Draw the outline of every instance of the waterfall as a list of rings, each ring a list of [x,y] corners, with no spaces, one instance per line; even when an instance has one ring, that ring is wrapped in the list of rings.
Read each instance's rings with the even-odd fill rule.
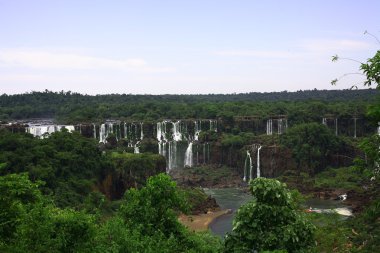
[[[209,120],[210,126],[209,130],[212,131],[217,132],[217,121],[215,120]]]
[[[94,139],[97,139],[96,130],[96,126],[97,125],[93,124],[93,135]]]
[[[190,142],[187,149],[186,150],[185,155],[184,166],[191,167],[193,166],[193,153],[192,148],[193,142]]]
[[[338,134],[338,118],[335,118],[335,133],[337,137]]]
[[[211,144],[207,143],[207,160],[209,164],[210,162],[210,145]]]
[[[266,134],[268,135],[272,135],[273,131],[273,124],[272,119],[268,119],[267,121],[266,130]]]
[[[201,121],[199,121],[199,125],[198,126],[198,121],[194,121],[195,126],[194,129],[194,140],[197,141],[198,141],[200,132],[201,132]]]
[[[244,174],[243,181],[246,182],[249,176],[249,180],[253,179],[253,164],[252,157],[249,149],[246,152],[246,156],[244,164]],[[257,153],[257,171],[256,178],[258,178],[261,176],[260,165],[260,151],[262,147],[260,144],[253,144],[251,147],[251,151],[254,153],[258,152]]]
[[[106,141],[107,136],[106,135],[106,126],[105,124],[101,124],[99,132],[99,143],[105,143]]]
[[[356,131],[357,133],[357,118],[354,118],[354,138],[357,138]]]
[[[168,166],[167,170],[168,172],[174,168],[175,166],[176,168],[176,162],[177,142],[173,141],[169,141],[168,158]]]
[[[168,153],[169,153],[167,161],[168,161],[167,166],[167,172],[169,172],[172,168],[172,162],[173,164],[172,157],[172,142],[169,142],[168,149]]]
[[[118,123],[115,128],[115,137],[118,142],[120,139],[120,135],[119,137],[120,131],[120,126]]]
[[[199,146],[197,143],[196,148],[196,164],[198,167],[199,163]]]
[[[324,116],[324,118],[322,118],[322,124],[326,126],[327,126],[327,120]]]
[[[260,173],[261,175],[260,168],[260,151],[262,147],[260,144],[257,150],[257,178],[260,178]]]
[[[277,119],[278,130],[278,134],[283,134],[284,132],[285,130],[286,132],[287,126],[287,119],[284,119],[280,118],[282,119]]]
[[[173,128],[172,130],[173,134],[173,140],[176,141],[180,141],[182,140],[182,136],[181,129],[180,121],[176,121],[178,122],[172,122]]]
[[[139,154],[140,153],[138,144],[141,142],[139,141],[138,140],[134,146],[134,152],[135,154]]]
[[[109,135],[113,133],[113,123],[103,123],[105,124],[101,124],[100,128],[100,132],[99,133],[100,137],[99,143],[105,143],[108,141],[106,140]]]
[[[250,154],[248,150],[246,152],[247,155],[246,156],[244,167],[244,176],[243,181],[246,182],[247,180],[247,169],[249,172],[249,179],[252,179],[253,175],[253,171],[251,170],[253,170],[252,159]]]
[[[140,125],[141,129],[140,136],[140,140],[143,140],[144,135],[143,132],[143,122],[141,122]]]
[[[204,144],[206,143],[202,144],[203,148],[203,164],[206,164],[206,144]]]
[[[60,131],[64,128],[68,130],[68,132],[72,132],[75,131],[75,127],[72,125],[30,125],[30,126],[25,128],[25,132],[26,132],[33,135],[34,137],[45,138],[45,134],[49,134],[49,135],[55,132]]]

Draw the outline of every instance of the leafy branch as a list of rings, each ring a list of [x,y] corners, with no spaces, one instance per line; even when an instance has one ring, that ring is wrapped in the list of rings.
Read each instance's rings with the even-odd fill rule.
[[[376,89],[380,87],[380,50],[378,50],[375,55],[371,58],[370,58],[364,63],[354,59],[350,58],[340,57],[337,55],[332,56],[332,62],[336,62],[341,59],[356,62],[360,64],[360,68],[359,68],[361,72],[349,73],[345,74],[340,77],[333,80],[331,82],[332,85],[336,85],[338,81],[347,76],[360,74],[358,75],[363,75],[367,78],[366,79],[363,84],[364,86],[368,86],[369,87],[373,85],[376,85]],[[370,33],[366,30],[363,34],[371,36],[380,44],[380,40],[374,35]],[[350,88],[353,89],[355,86],[357,89],[357,85],[354,85]]]

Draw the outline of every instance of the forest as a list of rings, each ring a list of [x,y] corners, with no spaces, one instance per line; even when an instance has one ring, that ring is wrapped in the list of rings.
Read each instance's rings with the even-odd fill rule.
[[[34,92],[17,95],[10,95],[4,94],[0,96],[0,120],[9,121],[17,119],[46,118],[54,118],[57,123],[90,123],[99,122],[109,119],[149,121],[164,119],[206,119],[229,118],[236,116],[262,116],[286,114],[290,117],[301,114],[307,114],[311,117],[321,117],[325,114],[344,115],[362,115],[366,113],[367,106],[377,101],[378,89],[365,89],[363,90],[313,90],[293,92],[251,93],[244,94],[216,95],[212,94],[206,95],[135,95],[117,94],[92,96],[63,91],[59,92],[46,91],[42,92]]]

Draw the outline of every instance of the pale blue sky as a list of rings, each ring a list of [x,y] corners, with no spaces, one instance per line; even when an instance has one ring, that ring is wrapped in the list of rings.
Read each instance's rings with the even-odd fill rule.
[[[342,79],[335,88],[330,85],[330,80],[350,72],[357,72],[359,66],[355,63],[346,61],[331,64],[331,56],[335,54],[363,61],[372,56],[379,47],[373,38],[362,33],[367,30],[380,38],[380,0],[350,1],[346,0],[294,1],[263,1],[221,0],[161,1],[39,0],[0,0],[0,93],[18,93],[48,89],[53,91],[68,90],[90,94],[119,93],[160,94],[256,92],[309,89],[338,89],[348,88],[359,80],[361,76],[353,76]]]

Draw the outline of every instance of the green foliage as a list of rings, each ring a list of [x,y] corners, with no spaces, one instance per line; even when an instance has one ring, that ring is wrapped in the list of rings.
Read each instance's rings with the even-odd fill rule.
[[[229,134],[223,134],[222,136],[221,143],[223,147],[233,147],[238,149],[243,147],[245,145],[250,144],[254,136],[254,134],[252,133],[246,133],[242,132],[237,135]]]
[[[108,175],[112,177],[112,181],[106,182],[104,191],[109,192],[108,196],[112,199],[117,199],[121,198],[126,190],[132,187],[139,187],[145,185],[146,181],[149,177],[166,171],[166,161],[164,157],[157,154],[144,153],[140,154],[126,153],[122,153],[112,152],[110,157],[114,170],[114,171]]]
[[[277,114],[308,115],[307,101],[314,100],[324,101],[324,111],[334,114],[334,108],[339,101],[351,100],[351,111],[357,106],[363,108],[363,104],[367,104],[378,93],[373,90],[346,90],[342,91],[312,90],[293,92],[251,93],[223,95],[214,94],[204,95],[161,95],[157,96],[147,95],[134,95],[118,94],[91,96],[68,92],[35,92],[18,95],[10,95],[4,94],[0,96],[0,120],[34,118],[54,118],[62,122],[71,123],[97,122],[113,118],[146,121],[170,118],[174,119],[183,118],[221,118],[228,125],[233,122],[233,116],[255,115],[264,117]]]
[[[365,86],[370,86],[373,84],[375,84],[377,88],[379,87],[380,83],[380,50],[378,50],[375,55],[371,58],[368,59],[366,63],[361,64],[360,68],[362,72],[366,75],[367,80],[364,83]]]
[[[379,252],[380,248],[380,224],[379,220],[380,214],[380,200],[375,201],[360,214],[350,219],[346,220],[337,214],[316,214],[318,213],[309,214],[313,222],[317,228],[315,235],[317,245],[310,251],[315,253],[326,252],[364,252],[366,253]]]
[[[27,174],[11,174],[0,177],[0,244],[8,241],[14,237],[16,229],[20,222],[20,218],[27,214],[31,207],[30,205],[41,200],[41,194],[38,189],[38,185],[33,183],[29,181]]]
[[[96,231],[95,230],[94,218],[87,214],[69,209],[58,209],[40,204],[35,206],[23,219],[17,230],[17,237],[15,241],[15,247],[20,252],[92,252],[90,248]]]
[[[159,175],[149,178],[146,186],[138,190],[136,189],[131,189],[126,192],[125,197],[125,204],[122,204],[120,208],[120,213],[129,227],[139,229],[143,234],[152,235],[157,231],[159,231],[168,236],[180,234],[183,229],[182,225],[177,220],[176,211],[186,211],[187,207],[183,197],[177,190],[176,183],[170,179],[169,175],[163,174],[159,174]]]
[[[296,125],[288,129],[288,131],[281,137],[281,143],[292,150],[292,154],[297,163],[298,167],[304,166],[306,165],[309,171],[313,173],[320,171],[324,167],[327,157],[339,149],[340,145],[339,140],[328,128],[323,125],[316,123],[306,123],[304,124]]]
[[[364,168],[369,168],[373,170],[374,169],[378,168],[380,159],[379,147],[380,145],[380,136],[376,134],[370,137],[366,138],[363,139],[359,144],[360,149],[364,152],[366,156],[366,160],[357,160],[359,167]]]
[[[5,176],[0,176],[0,250],[7,252],[90,252],[84,249],[86,249],[94,232],[94,226],[92,216],[69,209],[64,210],[53,208],[47,199],[43,197],[38,189],[38,184],[31,182],[28,178],[28,174],[10,174]]]
[[[109,248],[103,252],[114,252],[108,249],[114,247],[116,251],[133,252],[219,252],[221,244],[217,239],[207,234],[195,234],[188,231],[178,222],[177,215],[177,211],[185,211],[189,210],[184,197],[178,189],[175,182],[170,179],[166,174],[159,174],[159,175],[149,178],[146,186],[139,189],[131,189],[125,193],[124,203],[120,207],[119,215],[108,222],[100,233],[102,234],[100,240],[109,245],[102,249]],[[112,242],[108,239],[112,237]]]
[[[86,195],[90,193],[95,183],[101,180],[105,172],[112,168],[98,149],[96,141],[82,136],[78,133],[58,132],[51,134],[49,138],[43,139],[33,138],[30,134],[12,133],[5,131],[0,131],[0,162],[2,165],[0,168],[0,175],[5,175],[9,173],[13,173],[28,172],[30,177],[33,181],[40,180],[45,182],[42,191],[48,194],[52,194],[57,205],[61,207],[78,207],[84,200]]]
[[[192,210],[193,210],[201,205],[207,200],[208,196],[201,187],[193,188],[185,187],[187,188],[181,188],[180,191],[183,195],[186,201],[189,205],[189,209]]]
[[[353,190],[357,192],[362,192],[363,190],[361,186],[364,180],[368,180],[362,172],[362,171],[355,167],[345,167],[343,168],[330,168],[320,173],[315,175],[314,182],[314,187],[317,187],[327,189],[334,189],[338,188],[340,189],[344,189],[348,191]]]
[[[291,252],[301,251],[311,246],[314,242],[313,237],[314,227],[308,220],[303,213],[299,211],[293,194],[287,189],[285,185],[274,179],[258,178],[250,182],[250,190],[253,196],[253,200],[239,208],[237,215],[233,222],[233,231],[227,235],[225,242],[225,252],[250,252],[254,250],[261,252],[267,250],[285,250]]]
[[[161,174],[150,179],[146,187],[139,190],[132,190],[126,193],[126,197],[121,209],[116,215],[110,218],[103,223],[98,220],[92,215],[71,209],[61,209],[53,206],[50,201],[39,192],[38,185],[30,181],[26,174],[12,174],[0,177],[0,230],[1,234],[0,241],[0,252],[24,253],[33,252],[50,252],[54,253],[65,252],[78,252],[82,253],[93,252],[174,252],[184,252],[195,253],[200,252],[213,253],[220,252],[221,248],[220,240],[207,233],[201,234],[196,234],[188,231],[177,221],[176,210],[180,209],[184,210],[186,206],[176,187],[175,183],[166,175]],[[89,200],[96,204],[101,196],[94,196]]]
[[[374,252],[380,252],[380,199],[373,201],[371,205],[366,208],[360,215],[348,223],[356,232],[353,236],[353,242],[355,246],[356,250],[355,252],[363,252],[367,253]]]
[[[225,166],[218,167],[220,166],[209,166],[200,166],[184,168],[183,170],[176,172],[171,172],[172,176],[176,179],[178,177],[177,181],[186,178],[191,177],[191,179],[197,186],[208,187],[209,184],[214,185],[229,183],[232,178],[240,177],[229,167]]]
[[[174,253],[181,252],[196,253],[200,252],[209,253],[213,253],[220,252],[221,246],[219,239],[207,233],[191,233],[184,230],[184,235],[186,239],[180,239],[172,234],[168,237],[158,231],[154,235],[148,236],[142,234],[135,230],[131,230],[127,228],[122,218],[118,217],[114,217],[106,222],[103,226],[101,226],[95,239],[97,243],[94,252],[104,253],[123,252],[127,253],[144,252],[148,253],[163,252],[167,253],[171,252]]]
[[[316,246],[310,251],[315,253],[328,252],[351,252],[352,244],[348,238],[353,234],[347,223],[340,215],[335,213],[325,214],[312,213],[308,214],[317,228],[315,232]]]

